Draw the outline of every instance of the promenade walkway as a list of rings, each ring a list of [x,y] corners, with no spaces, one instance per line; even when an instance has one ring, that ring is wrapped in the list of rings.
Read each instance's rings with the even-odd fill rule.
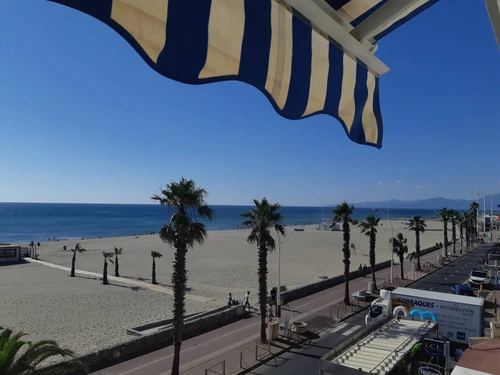
[[[188,375],[222,374],[222,367],[225,366],[225,374],[236,374],[256,364],[261,360],[273,353],[281,350],[279,346],[266,347],[258,343],[260,323],[260,316],[252,314],[250,316],[220,328],[192,338],[183,342],[181,353],[181,373]],[[339,302],[343,300],[344,288],[343,284],[289,303],[283,308],[281,321],[290,316],[294,320],[309,321],[314,330],[314,324],[320,325],[325,316],[330,316],[336,320],[349,313],[350,309],[337,311],[333,306],[338,306]],[[164,348],[107,368],[93,373],[93,375],[169,375],[173,356],[173,346]],[[366,276],[350,281],[350,287],[351,293],[367,288],[367,284],[371,279]],[[390,276],[390,268],[376,272],[380,288]],[[405,276],[413,279],[424,275],[411,271],[411,263],[407,260],[404,264]],[[421,261],[435,262],[437,257],[442,251],[438,250],[421,257]],[[394,275],[399,275],[399,264],[394,269]]]
[[[132,279],[124,277],[116,277],[108,274],[108,280],[114,282],[126,284],[133,285],[140,288],[148,289],[166,294],[173,295],[173,289],[171,288],[155,284],[147,283]],[[72,269],[69,267],[63,266],[48,262],[32,259],[27,257],[23,259],[28,262],[42,265],[66,271],[69,273]],[[98,273],[75,269],[75,273],[78,274],[93,277],[97,279],[102,279],[102,274]],[[213,299],[205,298],[207,297],[198,296],[186,293],[186,298],[200,302],[206,302],[213,301]]]

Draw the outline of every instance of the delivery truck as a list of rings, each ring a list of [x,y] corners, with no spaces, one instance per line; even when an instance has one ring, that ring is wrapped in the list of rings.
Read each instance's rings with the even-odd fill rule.
[[[438,322],[438,332],[439,338],[467,345],[469,337],[482,337],[484,330],[484,298],[474,297],[406,288],[397,288],[393,291],[381,290],[380,297],[373,301],[365,320],[367,326],[375,324],[392,316],[402,315],[414,318],[434,320]]]

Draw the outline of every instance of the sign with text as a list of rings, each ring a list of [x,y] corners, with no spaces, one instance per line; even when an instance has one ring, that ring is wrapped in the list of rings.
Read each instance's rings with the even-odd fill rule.
[[[418,371],[418,374],[421,375],[442,375],[440,371],[438,369],[431,367],[420,367]]]
[[[445,357],[445,343],[444,341],[425,338],[423,342],[423,347],[426,352],[432,355],[438,356],[441,357]]]
[[[0,248],[0,258],[17,258],[17,248]]]

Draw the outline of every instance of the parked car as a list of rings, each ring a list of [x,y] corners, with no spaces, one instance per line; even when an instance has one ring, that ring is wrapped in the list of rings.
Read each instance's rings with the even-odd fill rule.
[[[476,297],[476,295],[471,287],[467,285],[455,285],[455,286],[451,288],[451,294],[459,295]]]
[[[474,287],[479,287],[481,286],[485,287],[489,286],[491,282],[491,278],[490,271],[488,270],[484,270],[480,269],[482,270],[472,270],[470,274],[469,281],[469,286]]]

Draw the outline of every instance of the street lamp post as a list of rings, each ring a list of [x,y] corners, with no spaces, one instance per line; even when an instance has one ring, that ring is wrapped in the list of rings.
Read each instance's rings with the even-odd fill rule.
[[[391,241],[390,239],[391,245],[391,261],[390,278],[391,286],[393,282],[393,275],[394,257],[394,245],[393,241],[394,237],[394,231],[392,223],[389,216],[389,212],[388,208],[386,213],[383,212],[378,209],[374,209],[375,211],[383,213],[386,215],[388,221],[389,221],[391,228]]]
[[[281,244],[288,240],[293,234],[295,232],[295,228],[291,234],[282,241],[281,242],[279,232],[275,232],[277,233],[278,241],[278,250],[277,271],[277,286],[276,305],[276,313],[277,317],[280,317],[281,313],[281,294],[280,275],[281,251]]]

